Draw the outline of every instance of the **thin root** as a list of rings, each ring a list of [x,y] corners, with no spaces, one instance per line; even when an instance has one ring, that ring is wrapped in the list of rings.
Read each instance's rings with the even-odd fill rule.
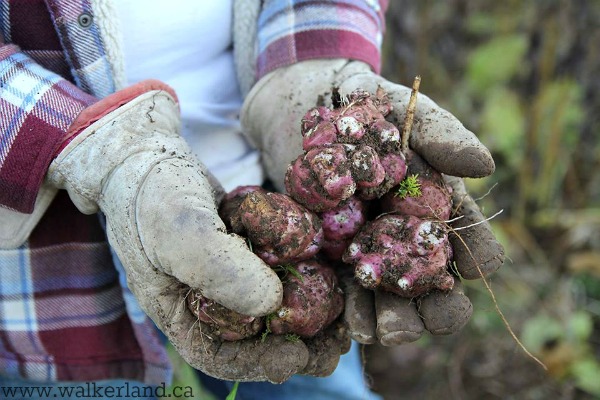
[[[186,334],[186,339],[192,341],[194,332],[196,331],[195,327],[199,328],[197,330],[200,334],[200,341],[204,351],[206,355],[209,353],[205,342],[204,341],[205,336],[211,341],[215,340],[209,335],[202,330],[202,323],[197,313],[194,316],[195,320],[188,330]],[[187,302],[187,297],[193,293],[193,289],[189,287],[189,289],[184,297],[184,302]],[[191,303],[192,306],[199,309],[199,300],[193,300]]]
[[[465,217],[463,216],[465,215],[461,215],[459,216],[458,216],[449,220],[443,221],[444,223],[449,224],[453,222],[455,222]]]
[[[461,230],[462,230],[476,226],[485,222],[489,221],[499,215],[503,212],[503,209],[502,209],[490,217],[477,222],[472,224],[461,227],[455,228],[453,228],[454,233],[455,232]],[[458,218],[453,219],[456,220],[460,218]]]
[[[454,232],[466,249],[469,255],[473,261],[477,269],[484,284],[486,289],[490,295],[496,311],[501,318],[510,335],[517,344],[525,353],[528,356],[536,362],[541,366],[547,371],[548,369],[546,365],[539,359],[532,354],[517,337],[501,309],[500,308],[493,291],[489,283],[485,277],[480,267],[470,249],[462,238],[459,233]],[[497,214],[488,219],[494,218]],[[453,231],[457,230],[449,227]]]
[[[492,191],[498,184],[498,182],[497,182],[493,184],[486,193],[479,197],[473,200],[476,202],[481,200],[488,196]]]

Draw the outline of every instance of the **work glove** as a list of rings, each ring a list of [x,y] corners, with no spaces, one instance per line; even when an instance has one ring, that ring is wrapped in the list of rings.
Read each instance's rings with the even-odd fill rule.
[[[386,117],[401,129],[411,92],[410,88],[390,82],[375,73],[363,62],[340,59],[321,59],[304,61],[272,71],[257,82],[246,98],[241,118],[244,131],[255,146],[261,150],[266,172],[279,190],[284,191],[284,177],[289,164],[302,153],[301,119],[309,109],[320,103],[330,104],[332,89],[337,87],[342,97],[359,88],[374,94],[380,86],[387,92],[394,110]],[[379,290],[367,290],[357,284],[350,273],[342,276],[346,302],[344,317],[351,336],[361,343],[380,343],[384,345],[395,345],[416,340],[426,330],[435,335],[451,334],[461,329],[470,317],[473,308],[458,278],[451,292],[434,292],[416,299],[407,299]],[[466,193],[462,180],[453,177],[483,177],[491,174],[496,167],[487,148],[453,116],[424,95],[419,93],[409,146],[437,170],[447,175],[448,183],[454,188],[453,201],[456,207],[452,217],[464,216],[451,224],[457,228],[485,220],[474,201]],[[495,237],[488,222],[484,222],[460,231],[460,236],[450,233],[457,270],[461,278],[476,279],[495,271],[504,261],[504,250]]]
[[[101,211],[106,217],[107,238],[125,267],[128,284],[142,308],[163,332],[183,358],[192,366],[213,377],[230,380],[283,382],[297,372],[304,371],[312,360],[321,356],[302,341],[292,342],[275,335],[236,342],[223,342],[211,336],[211,330],[197,319],[188,308],[186,298],[194,291],[236,312],[255,317],[266,315],[278,309],[282,300],[282,284],[276,273],[251,252],[242,238],[228,232],[216,212],[223,191],[204,166],[193,157],[186,143],[179,135],[180,124],[178,104],[171,90],[165,87],[131,95],[122,92],[100,101],[82,113],[74,125],[81,124],[83,129],[60,153],[51,164],[47,176],[49,183],[67,190],[73,202],[81,212],[89,214]],[[130,97],[123,105],[115,106],[119,99]]]

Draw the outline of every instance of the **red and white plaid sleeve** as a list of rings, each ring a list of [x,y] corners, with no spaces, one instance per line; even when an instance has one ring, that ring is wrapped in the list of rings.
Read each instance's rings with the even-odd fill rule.
[[[258,20],[258,49],[257,72],[258,78],[277,68],[305,60],[321,58],[344,58],[363,61],[370,65],[375,72],[379,72],[381,67],[380,56],[380,49],[385,28],[384,13],[387,7],[387,0],[325,0],[321,1],[307,0],[266,0]]]
[[[70,126],[80,112],[97,100],[57,74],[45,69],[23,53],[14,45],[5,45],[0,48],[0,123],[0,205],[25,213],[32,212],[36,197],[48,167],[57,150],[63,142]]]

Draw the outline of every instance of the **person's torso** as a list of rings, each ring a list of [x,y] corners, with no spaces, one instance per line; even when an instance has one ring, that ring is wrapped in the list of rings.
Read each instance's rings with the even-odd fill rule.
[[[122,34],[126,77],[129,84],[150,78],[158,79],[173,87],[179,99],[182,118],[182,133],[200,160],[211,170],[228,190],[239,184],[259,184],[262,179],[257,153],[250,148],[240,133],[238,115],[242,102],[235,71],[232,47],[232,0],[216,1],[204,1],[186,0],[167,3],[159,0],[114,1]]]

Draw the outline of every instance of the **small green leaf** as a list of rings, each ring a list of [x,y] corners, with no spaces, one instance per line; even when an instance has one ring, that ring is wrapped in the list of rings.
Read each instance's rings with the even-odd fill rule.
[[[239,381],[236,381],[231,391],[226,398],[226,400],[235,400],[236,397],[239,384]]]
[[[281,280],[283,281],[289,273],[295,277],[302,282],[303,280],[303,276],[297,270],[293,265],[288,263],[289,264],[280,264],[272,268],[278,273],[280,272],[284,274],[281,276]]]
[[[600,376],[600,364],[594,359],[590,357],[576,362],[571,366],[571,372],[575,379],[576,386],[582,390],[596,396],[600,396],[600,379],[597,378]]]
[[[486,43],[476,48],[470,55],[468,59],[467,74],[471,88],[472,87],[480,93],[484,93],[489,89],[496,86],[504,84],[517,75],[518,72],[523,69],[523,59],[526,53],[528,46],[527,36],[514,33],[513,35],[497,36]]]
[[[401,197],[399,198],[404,199],[407,197],[417,197],[421,196],[421,185],[418,179],[418,174],[414,174],[407,177],[401,182],[400,181],[399,187],[394,196]]]
[[[261,335],[261,342],[265,341],[267,336],[272,333],[270,326],[271,321],[276,317],[276,313],[271,313],[266,316],[265,321],[265,326],[266,326],[265,330]]]
[[[295,343],[299,341],[300,340],[300,336],[296,334],[289,333],[285,335],[285,340],[290,342]]]
[[[571,316],[569,320],[569,328],[570,333],[572,333],[576,340],[585,341],[589,338],[593,331],[593,321],[589,313],[582,311],[578,311]]]
[[[525,346],[533,352],[540,352],[547,341],[560,339],[564,339],[564,327],[555,319],[543,314],[541,314],[527,320],[524,326],[522,334],[522,340]]]
[[[523,112],[523,105],[516,93],[504,88],[490,90],[489,95],[486,99],[484,105],[481,115],[481,125],[479,131],[485,139],[486,144],[492,151],[496,151],[502,153],[512,167],[517,168],[522,161],[524,147],[522,144],[526,128],[526,118]]]

